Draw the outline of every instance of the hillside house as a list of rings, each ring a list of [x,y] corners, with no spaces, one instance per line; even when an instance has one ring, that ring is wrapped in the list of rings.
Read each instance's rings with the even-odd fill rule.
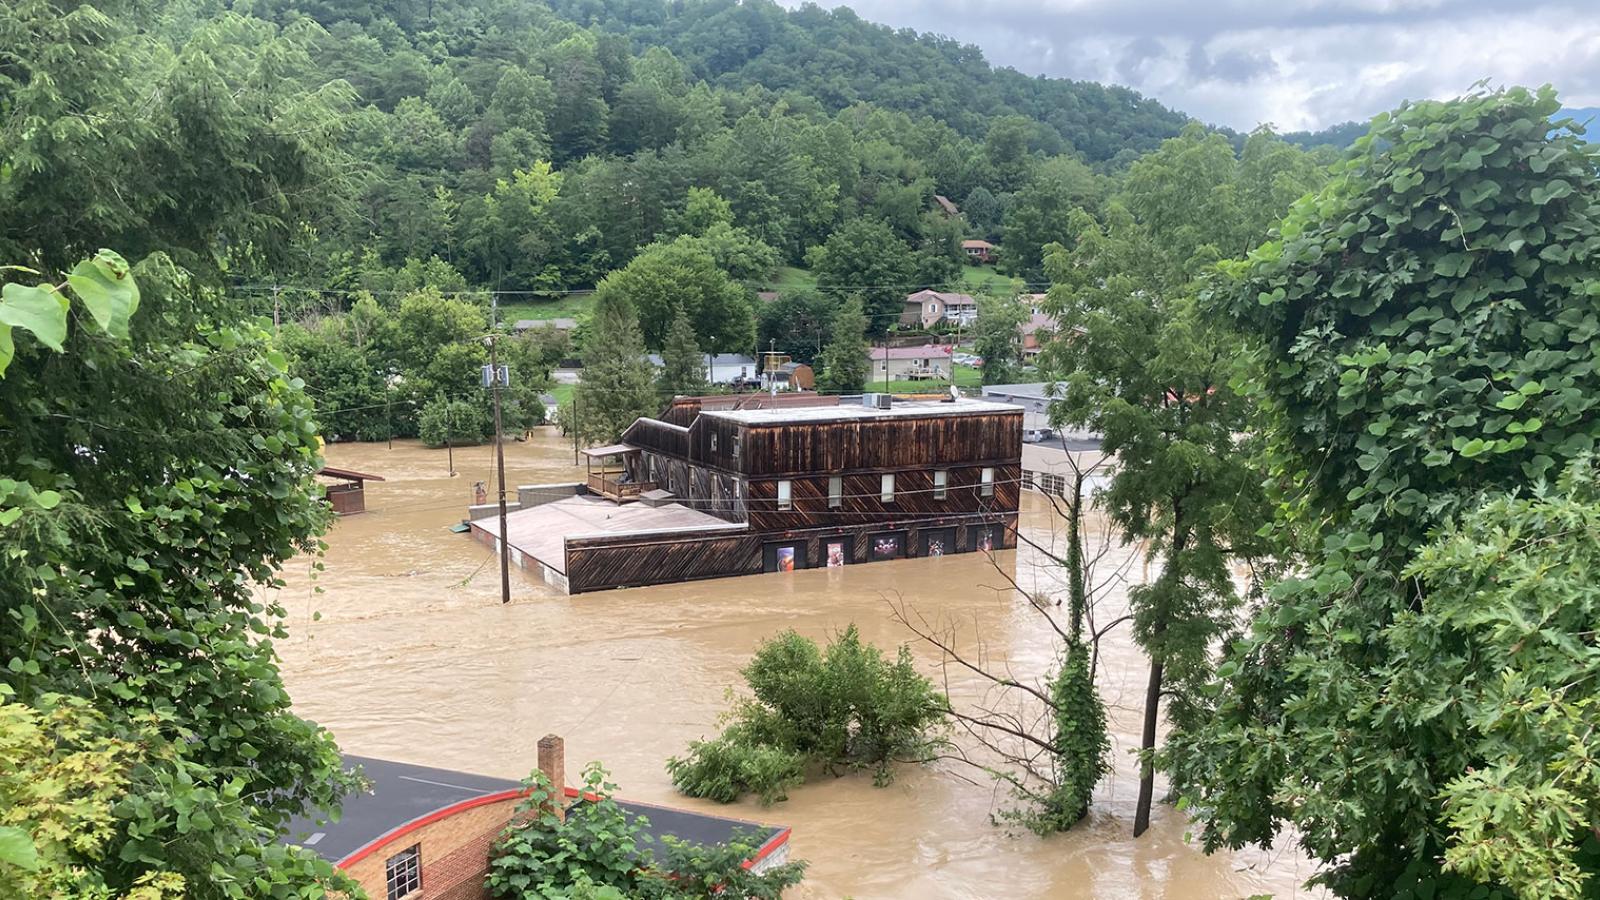
[[[970,239],[962,241],[962,249],[970,264],[987,264],[993,261],[997,255],[998,248],[989,242],[981,239]]]
[[[927,328],[941,322],[968,327],[976,321],[978,313],[976,298],[970,295],[954,292],[943,292],[927,289],[908,295],[905,300],[900,322],[903,326]]]
[[[872,347],[869,352],[871,363],[871,377],[876,380],[935,379],[948,379],[953,371],[952,363],[953,347],[946,345],[924,345],[909,347]]]
[[[935,203],[947,218],[955,218],[960,216],[960,211],[957,205],[946,196],[935,194],[933,198]]]
[[[768,572],[778,572],[1013,547],[1018,506],[1023,410],[1015,406],[967,399],[893,401],[886,395],[846,397],[793,393],[675,399],[657,418],[639,418],[625,431],[619,444],[593,451],[617,462],[603,478],[627,490],[632,502],[616,503],[598,496],[589,484],[519,488],[519,497],[545,491],[537,504],[507,516],[508,543],[517,566],[570,593]],[[496,518],[472,521],[473,537],[492,546],[500,540]]]

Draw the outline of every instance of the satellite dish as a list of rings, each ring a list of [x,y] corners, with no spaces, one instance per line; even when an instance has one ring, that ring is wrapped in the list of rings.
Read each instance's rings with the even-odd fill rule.
[[[949,389],[952,401],[961,399],[961,395],[958,387],[952,384]]]

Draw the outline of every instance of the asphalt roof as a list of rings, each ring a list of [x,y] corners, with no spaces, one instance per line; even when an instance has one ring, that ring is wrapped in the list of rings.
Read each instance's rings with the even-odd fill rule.
[[[292,819],[280,841],[306,847],[334,864],[399,826],[455,803],[522,786],[517,781],[379,759],[346,755],[344,760],[347,770],[359,766],[371,785],[370,791],[345,797],[339,822],[320,823],[304,818]],[[617,802],[632,817],[643,816],[648,823],[644,834],[657,841],[669,835],[698,844],[724,843],[739,831],[755,831],[761,844],[781,834],[784,828],[621,799]],[[585,804],[575,800],[569,814],[581,815]]]

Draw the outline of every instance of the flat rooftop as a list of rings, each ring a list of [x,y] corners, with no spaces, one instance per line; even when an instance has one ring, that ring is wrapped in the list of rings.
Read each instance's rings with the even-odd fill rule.
[[[842,402],[837,405],[730,410],[701,409],[699,415],[721,418],[746,424],[775,424],[859,420],[872,420],[1009,413],[1021,413],[1020,408],[1012,404],[964,398],[957,400],[895,400],[888,409],[869,407],[861,403]]]
[[[329,862],[335,864],[402,825],[459,802],[522,787],[517,781],[366,757],[344,756],[345,769],[360,768],[372,787],[367,791],[345,797],[339,822],[319,822],[309,818],[292,819],[280,841],[308,848]],[[644,833],[658,842],[666,834],[699,844],[726,843],[738,830],[757,832],[759,844],[781,835],[783,828],[741,820],[692,812],[652,804],[618,800],[630,818],[644,817],[649,823]],[[575,799],[569,808],[581,815],[583,805]]]
[[[640,502],[621,504],[591,495],[579,495],[510,513],[507,517],[507,543],[558,572],[565,574],[565,538],[580,535],[640,533],[659,531],[681,531],[707,527],[736,528],[737,524],[677,503],[652,507]],[[472,522],[473,526],[499,538],[499,517],[491,516]]]

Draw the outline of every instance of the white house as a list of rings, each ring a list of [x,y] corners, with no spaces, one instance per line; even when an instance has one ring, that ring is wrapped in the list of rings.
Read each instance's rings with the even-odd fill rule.
[[[725,385],[740,381],[752,380],[757,377],[758,364],[756,358],[747,355],[726,353],[702,356],[704,370],[708,383]],[[657,368],[664,368],[664,361],[660,354],[649,354],[648,359]]]

